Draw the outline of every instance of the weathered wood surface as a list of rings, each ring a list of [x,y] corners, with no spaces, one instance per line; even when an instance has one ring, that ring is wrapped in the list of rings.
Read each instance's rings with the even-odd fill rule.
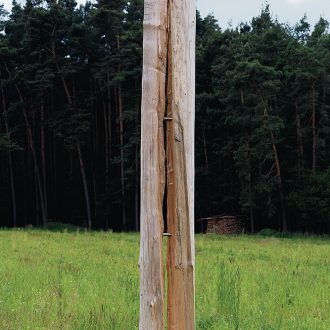
[[[139,268],[140,266],[140,322],[139,326],[141,330],[153,330],[164,329],[164,283],[162,247],[163,231],[163,216],[162,211],[165,183],[165,163],[163,118],[165,111],[165,98],[166,94],[165,87],[166,79],[167,45],[167,0],[145,0],[144,9],[144,39],[142,103],[141,118],[141,234]]]
[[[195,100],[195,0],[145,0],[143,76],[141,127],[141,210],[140,283],[140,330],[164,329],[164,287],[162,245],[164,222],[162,215],[165,185],[167,189],[167,209],[168,241],[167,264],[168,286],[168,329],[195,329],[194,272],[195,256],[194,245],[194,136]],[[164,111],[167,103],[166,118]]]
[[[168,329],[185,330],[195,329],[195,301],[194,268],[195,262],[194,239],[194,135],[195,109],[195,30],[196,12],[194,0],[169,0],[169,27],[168,64],[168,111],[167,116],[174,119],[167,123],[167,140],[166,144],[167,168],[167,218],[168,232],[173,235],[168,239],[167,265],[168,287]]]

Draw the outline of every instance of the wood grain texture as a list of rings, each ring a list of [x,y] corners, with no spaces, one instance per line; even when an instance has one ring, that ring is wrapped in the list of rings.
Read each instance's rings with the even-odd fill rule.
[[[163,232],[163,214],[162,210],[165,184],[165,161],[163,120],[165,111],[165,96],[167,49],[167,0],[145,0],[144,9],[143,74],[141,122],[141,235],[139,268],[140,266],[140,321],[139,326],[140,330],[151,330],[164,329],[164,277],[162,248]]]
[[[194,239],[194,133],[195,111],[195,32],[196,12],[194,0],[169,0],[168,14],[169,18],[168,73],[168,111],[167,116],[174,119],[167,124],[166,152],[167,162],[167,218],[168,230],[172,235],[168,240],[167,265],[168,287],[168,329],[185,330],[195,329],[195,289],[194,268],[195,262]]]
[[[195,0],[145,0],[144,32],[143,85],[142,98],[141,131],[141,229],[140,264],[140,330],[164,329],[164,287],[162,246],[163,228],[163,204],[165,184],[167,188],[167,223],[169,231],[167,257],[168,295],[168,329],[195,329],[195,300],[194,267],[195,263],[194,238],[194,132],[195,108]],[[164,148],[164,121],[166,97],[167,97],[166,128],[166,158]]]

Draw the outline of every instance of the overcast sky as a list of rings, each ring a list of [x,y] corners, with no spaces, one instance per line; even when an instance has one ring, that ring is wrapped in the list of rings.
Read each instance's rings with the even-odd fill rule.
[[[197,7],[203,16],[212,13],[218,20],[221,27],[227,27],[230,20],[235,28],[240,22],[250,21],[252,17],[257,16],[260,12],[265,2],[264,0],[197,0]],[[268,3],[273,16],[278,18],[280,22],[289,22],[292,26],[296,23],[306,14],[309,22],[314,25],[322,15],[330,21],[330,0],[267,0]]]
[[[197,0],[197,7],[203,16],[212,13],[218,20],[221,27],[223,28],[227,27],[230,21],[235,28],[240,22],[250,21],[251,18],[259,14],[263,5],[266,0]],[[268,0],[273,16],[278,18],[280,22],[289,22],[292,26],[296,23],[306,14],[309,22],[314,25],[322,15],[323,16],[330,21],[330,0]],[[7,10],[10,9],[12,0],[0,0],[0,3],[4,3]],[[86,0],[76,0],[80,3],[84,3]],[[24,0],[18,0],[18,2],[24,2]]]

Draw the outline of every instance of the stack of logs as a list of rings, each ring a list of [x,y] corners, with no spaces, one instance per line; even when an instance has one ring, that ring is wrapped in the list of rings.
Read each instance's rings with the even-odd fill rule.
[[[242,217],[240,216],[228,215],[217,215],[219,216],[214,216],[207,218],[201,219],[201,221],[206,222],[207,222],[207,228],[206,233],[223,234],[221,235],[230,234],[240,234],[244,232],[244,222]]]

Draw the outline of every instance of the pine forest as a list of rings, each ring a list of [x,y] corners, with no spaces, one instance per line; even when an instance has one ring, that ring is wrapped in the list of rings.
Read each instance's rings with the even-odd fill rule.
[[[84,228],[123,231],[139,231],[140,197],[140,113],[141,105],[143,0],[100,0],[79,6],[72,0],[27,0],[24,7],[14,0],[10,14],[0,7],[0,210],[0,227],[44,226],[48,223],[69,223]],[[330,38],[328,21],[322,18],[312,27],[305,16],[293,26],[278,21],[271,14],[270,8],[266,5],[259,15],[248,22],[222,29],[212,15],[203,18],[197,11],[196,80],[196,192],[195,207],[196,219],[218,214],[240,215],[244,218],[247,231],[255,232],[265,228],[295,232],[330,233]]]

